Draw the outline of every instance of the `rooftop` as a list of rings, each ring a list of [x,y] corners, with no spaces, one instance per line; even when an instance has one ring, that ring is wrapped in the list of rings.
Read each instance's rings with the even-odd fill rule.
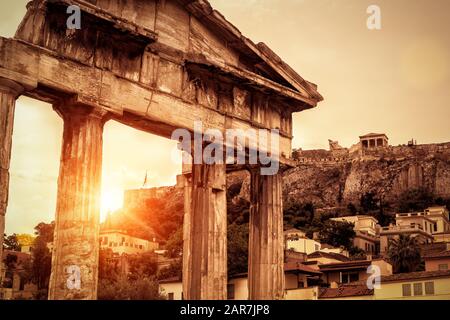
[[[374,294],[374,290],[368,289],[366,285],[351,285],[346,286],[342,286],[338,288],[321,288],[319,292],[319,299],[336,298],[344,297],[361,296],[369,296]]]
[[[315,258],[319,258],[321,257],[333,259],[340,261],[347,261],[351,260],[347,257],[341,254],[329,252],[316,251],[306,256],[309,258],[307,259]]]
[[[323,273],[319,271],[305,265],[301,263],[295,262],[289,262],[284,264],[284,271],[287,272],[294,272],[307,274],[312,275],[320,275]]]
[[[383,133],[371,133],[364,135],[360,136],[360,138],[367,138],[376,137],[383,136],[388,139],[387,135]]]
[[[381,283],[386,282],[393,282],[409,280],[420,280],[436,278],[446,278],[450,277],[450,270],[445,270],[447,271],[423,271],[407,273],[396,274],[388,276],[382,276],[381,279]]]
[[[372,261],[368,260],[359,260],[355,261],[350,261],[335,263],[331,263],[319,265],[319,269],[322,271],[334,271],[354,269],[367,269],[368,266],[371,265]]]

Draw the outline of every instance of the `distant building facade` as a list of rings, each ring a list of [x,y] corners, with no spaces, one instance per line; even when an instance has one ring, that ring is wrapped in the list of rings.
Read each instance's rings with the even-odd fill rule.
[[[297,252],[308,254],[312,253],[321,249],[321,244],[317,241],[307,238],[305,233],[297,229],[291,229],[284,232],[286,247],[287,250],[291,250]]]
[[[104,230],[100,232],[100,245],[101,249],[111,249],[115,253],[120,254],[136,254],[148,252],[152,252],[160,248],[158,243],[155,238],[151,241],[134,237],[130,235],[125,231],[119,230]]]
[[[388,249],[390,239],[397,238],[401,235],[407,235],[415,238],[421,244],[427,244],[435,242],[447,242],[450,238],[450,232],[449,215],[448,210],[444,207],[430,207],[423,212],[401,213],[396,214],[396,224],[388,227],[381,228],[380,235],[380,239],[381,251],[385,253]]]

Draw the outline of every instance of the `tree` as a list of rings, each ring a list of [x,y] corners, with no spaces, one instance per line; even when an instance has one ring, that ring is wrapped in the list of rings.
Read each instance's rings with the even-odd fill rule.
[[[5,250],[16,251],[20,251],[21,249],[20,243],[19,243],[18,239],[17,234],[14,233],[14,234],[7,236],[5,233],[4,238],[4,248]]]
[[[366,260],[367,258],[366,252],[358,247],[352,246],[349,250],[350,259],[353,260]]]
[[[240,225],[236,224],[232,224],[228,226],[227,234],[228,238],[228,274],[233,275],[246,272],[248,271],[248,242],[249,230],[248,224],[244,224]]]
[[[394,273],[405,273],[417,271],[421,263],[421,252],[418,243],[415,238],[408,236],[404,235],[400,235],[397,239],[390,239],[389,247],[387,255],[390,262],[392,264]]]
[[[329,220],[324,223],[322,228],[319,233],[319,238],[322,243],[325,243],[335,247],[340,247],[342,246],[349,250],[353,247],[353,239],[356,234],[354,230],[354,226],[352,223]]]
[[[165,245],[167,251],[166,255],[170,258],[178,258],[182,255],[183,247],[183,226],[181,225],[176,232],[171,235],[166,243],[166,247]]]
[[[352,203],[349,203],[347,206],[347,208],[351,215],[355,215],[357,214],[357,210],[356,206]]]
[[[159,291],[159,286],[157,281],[151,277],[139,276],[138,278],[131,280],[124,278],[119,279],[116,281],[105,281],[99,282],[98,293],[98,300],[161,300],[164,298]]]
[[[21,247],[26,246],[30,246],[30,248],[33,244],[35,239],[35,237],[29,234],[20,234],[16,236],[18,237],[17,238],[18,242]]]
[[[407,212],[422,211],[428,207],[434,204],[433,195],[427,190],[423,188],[419,188],[421,189],[416,189],[408,190],[401,194],[398,201],[398,208],[397,208],[399,212]]]
[[[46,299],[51,271],[51,267],[52,255],[47,245],[53,241],[53,235],[55,226],[54,222],[48,224],[41,222],[35,228],[35,233],[36,237],[33,244],[31,273],[32,273],[30,277],[33,283],[35,283],[38,289],[39,294],[38,299]]]
[[[160,270],[159,271],[157,275],[158,280],[162,280],[171,278],[176,277],[180,279],[182,279],[182,259],[177,259],[177,260],[173,262],[167,267],[165,267]]]
[[[154,255],[150,253],[131,255],[124,255],[120,256],[113,253],[111,249],[100,250],[99,261],[99,269],[98,300],[158,300],[163,298],[159,291],[159,287],[155,275],[157,267],[157,263]],[[128,273],[124,273],[124,265],[128,265]]]
[[[363,212],[367,213],[368,212],[377,210],[379,208],[378,205],[379,200],[376,197],[375,193],[371,192],[369,192],[362,195],[360,201],[360,205],[363,211]]]
[[[284,228],[287,229],[291,228],[306,229],[310,228],[314,221],[315,215],[315,209],[313,204],[309,202],[304,204],[296,202],[290,202],[285,205],[284,211]]]
[[[147,277],[152,277],[156,275],[157,267],[157,261],[153,253],[145,253],[132,255],[127,256],[129,267],[129,271],[128,278],[134,280]]]

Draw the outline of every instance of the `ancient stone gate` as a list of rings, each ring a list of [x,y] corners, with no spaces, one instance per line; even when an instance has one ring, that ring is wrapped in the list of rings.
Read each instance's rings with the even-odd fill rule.
[[[169,138],[175,129],[182,128],[193,131],[195,121],[202,121],[203,129],[280,129],[279,160],[282,167],[289,166],[292,135],[292,113],[316,106],[322,99],[315,85],[303,79],[263,43],[255,44],[245,37],[204,0],[32,0],[27,7],[27,12],[13,39],[0,38],[0,233],[3,233],[8,194],[9,174],[15,101],[21,94],[50,103],[64,121],[64,127],[57,200],[55,239],[49,295],[49,299],[96,299],[99,241],[99,204],[102,158],[102,131],[106,121],[115,120],[141,130]],[[226,299],[227,277],[226,222],[226,172],[245,169],[252,171],[249,259],[249,290],[251,299],[282,299],[284,294],[282,193],[280,174],[261,176],[256,166],[195,164],[185,176],[186,194],[184,230],[183,290],[185,299]],[[81,29],[67,28],[68,10],[72,4],[81,10]],[[71,266],[77,266],[81,272],[81,285],[79,289],[66,286]]]

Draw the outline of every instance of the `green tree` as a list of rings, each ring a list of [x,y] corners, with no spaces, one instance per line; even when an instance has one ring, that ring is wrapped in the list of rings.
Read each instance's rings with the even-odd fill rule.
[[[36,237],[33,244],[31,274],[30,279],[31,277],[32,282],[36,284],[39,292],[35,298],[40,299],[46,299],[51,271],[51,267],[52,255],[48,247],[48,244],[53,242],[53,236],[55,225],[53,221],[51,224],[39,223],[35,228],[35,233]]]
[[[371,192],[367,192],[369,193],[366,193],[361,196],[360,203],[361,208],[365,213],[377,210],[379,209],[378,204],[379,200],[376,197],[375,193]]]
[[[354,225],[351,223],[329,220],[324,222],[322,228],[319,233],[319,238],[322,243],[325,243],[335,247],[340,247],[342,246],[349,250],[353,247],[353,240],[355,236]]]
[[[244,273],[248,271],[248,239],[249,233],[248,228],[248,224],[244,224],[240,225],[236,224],[232,224],[228,226],[227,235],[228,233],[228,274],[233,275],[241,273]]]
[[[416,189],[408,190],[401,194],[399,198],[397,208],[399,212],[407,212],[422,211],[428,207],[434,204],[433,195],[427,190],[423,188],[419,188],[421,189]]]
[[[134,280],[140,279],[146,277],[153,277],[156,275],[157,267],[157,261],[155,255],[152,253],[145,253],[132,255],[127,256],[129,267],[129,271],[128,278]]]
[[[315,209],[313,204],[309,202],[308,203],[288,202],[284,209],[284,229],[295,228],[305,230],[309,228],[313,225],[315,217]]]
[[[109,248],[105,249],[101,249],[99,253],[99,270],[98,275],[99,283],[106,281],[106,282],[111,281],[116,281],[121,276],[120,272],[121,270],[120,265],[120,261],[118,257],[114,255],[113,251]]]
[[[171,278],[176,277],[180,279],[182,279],[182,259],[177,259],[177,260],[173,262],[167,267],[162,268],[158,271],[157,276],[158,280],[162,280]]]
[[[352,246],[349,250],[350,259],[353,260],[366,260],[367,258],[366,252],[358,247]]]
[[[5,233],[4,237],[4,241],[3,246],[5,250],[16,251],[20,251],[21,249],[17,234],[14,233],[14,234],[7,236]]]
[[[178,258],[182,255],[183,245],[183,226],[181,225],[176,232],[171,235],[167,241],[165,247],[167,251],[166,257],[167,256],[170,258]]]
[[[138,278],[131,280],[125,278],[121,278],[116,281],[103,281],[99,282],[98,293],[98,300],[161,300],[164,298],[159,291],[159,286],[157,281],[153,277],[139,276]]]
[[[420,266],[421,262],[421,252],[418,243],[415,238],[408,236],[400,235],[398,239],[391,239],[389,245],[387,256],[391,264],[392,264],[394,273],[405,273],[417,271]]]

